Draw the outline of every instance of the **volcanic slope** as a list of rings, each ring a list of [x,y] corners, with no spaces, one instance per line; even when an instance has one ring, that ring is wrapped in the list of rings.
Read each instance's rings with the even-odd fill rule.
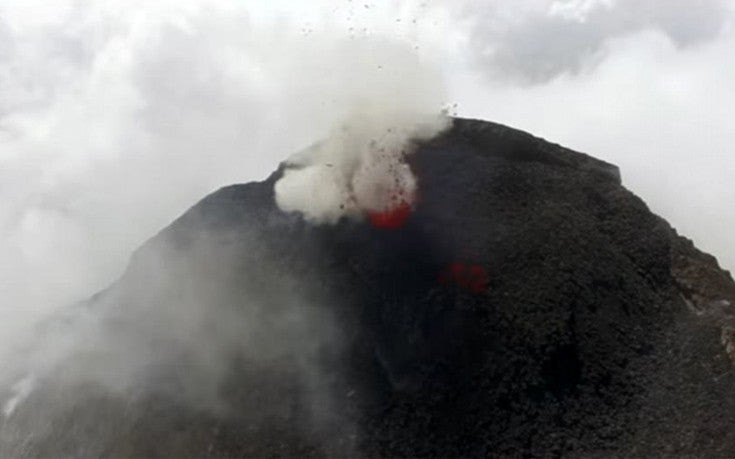
[[[321,225],[306,222],[299,214],[280,211],[274,200],[274,183],[282,176],[284,165],[264,182],[226,187],[208,196],[138,250],[121,280],[77,308],[73,314],[94,314],[100,337],[77,346],[53,377],[40,375],[34,391],[0,424],[0,456],[357,457],[589,457],[735,457],[735,309],[735,284],[712,256],[701,253],[622,185],[617,167],[496,123],[455,118],[448,131],[418,146],[408,161],[419,182],[414,209],[399,227],[374,227],[369,218]],[[113,384],[119,374],[129,375],[127,384]],[[147,352],[156,358],[135,360]]]

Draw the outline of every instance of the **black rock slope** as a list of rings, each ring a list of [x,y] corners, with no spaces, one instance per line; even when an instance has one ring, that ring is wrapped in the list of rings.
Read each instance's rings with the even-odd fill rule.
[[[509,128],[488,122],[455,119],[451,130],[418,147],[410,162],[421,184],[416,209],[403,228],[385,231],[354,220],[318,227],[277,209],[272,188],[281,170],[263,182],[229,186],[209,195],[139,250],[121,280],[83,307],[104,310],[102,325],[110,336],[138,337],[156,348],[156,326],[181,304],[206,304],[207,313],[227,317],[228,328],[213,320],[215,333],[190,332],[218,345],[212,353],[224,369],[209,373],[194,347],[182,345],[180,356],[168,353],[144,372],[147,380],[120,391],[109,390],[93,377],[79,378],[79,356],[51,381],[44,381],[0,427],[0,456],[184,456],[538,457],[735,457],[735,327],[730,325],[735,286],[713,257],[701,253],[621,185],[617,167]]]

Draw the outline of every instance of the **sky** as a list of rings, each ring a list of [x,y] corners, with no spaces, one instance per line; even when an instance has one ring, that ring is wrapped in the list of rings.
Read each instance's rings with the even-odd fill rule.
[[[290,0],[144,1],[0,0],[0,310],[4,318],[0,335],[9,336],[46,313],[102,289],[121,274],[133,250],[208,193],[224,185],[263,179],[286,157],[324,137],[359,106],[383,103],[415,86],[435,88],[426,100],[459,116],[486,119],[509,125],[619,165],[625,186],[644,199],[652,209],[729,269],[735,269],[735,250],[732,243],[735,162],[732,117],[735,104],[735,2],[726,0],[441,0],[384,1],[356,0],[294,2]]]

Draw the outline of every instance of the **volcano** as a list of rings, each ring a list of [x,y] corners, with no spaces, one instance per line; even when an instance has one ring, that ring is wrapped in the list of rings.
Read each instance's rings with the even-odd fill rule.
[[[225,187],[203,199],[137,251],[121,279],[57,320],[53,333],[77,330],[74,317],[94,317],[92,331],[48,374],[36,373],[32,389],[7,412],[0,428],[0,457],[581,457],[735,456],[735,283],[712,256],[702,253],[622,185],[618,167],[513,129],[485,121],[455,119],[444,133],[418,144],[407,160],[419,186],[415,200],[361,219],[344,218],[333,224],[315,224],[277,207],[273,187],[285,171],[285,164],[264,181]]]

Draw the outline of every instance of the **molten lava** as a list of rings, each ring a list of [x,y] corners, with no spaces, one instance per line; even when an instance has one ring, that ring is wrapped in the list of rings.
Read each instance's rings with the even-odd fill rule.
[[[384,229],[397,229],[403,227],[412,213],[411,205],[405,201],[403,201],[396,206],[380,212],[372,211],[368,211],[367,214],[370,222],[375,228]]]
[[[391,193],[389,201],[385,207],[381,210],[367,210],[366,214],[373,227],[380,229],[398,229],[405,225],[413,211],[412,205],[415,200],[415,196],[414,192],[408,192],[404,189],[400,189]]]

